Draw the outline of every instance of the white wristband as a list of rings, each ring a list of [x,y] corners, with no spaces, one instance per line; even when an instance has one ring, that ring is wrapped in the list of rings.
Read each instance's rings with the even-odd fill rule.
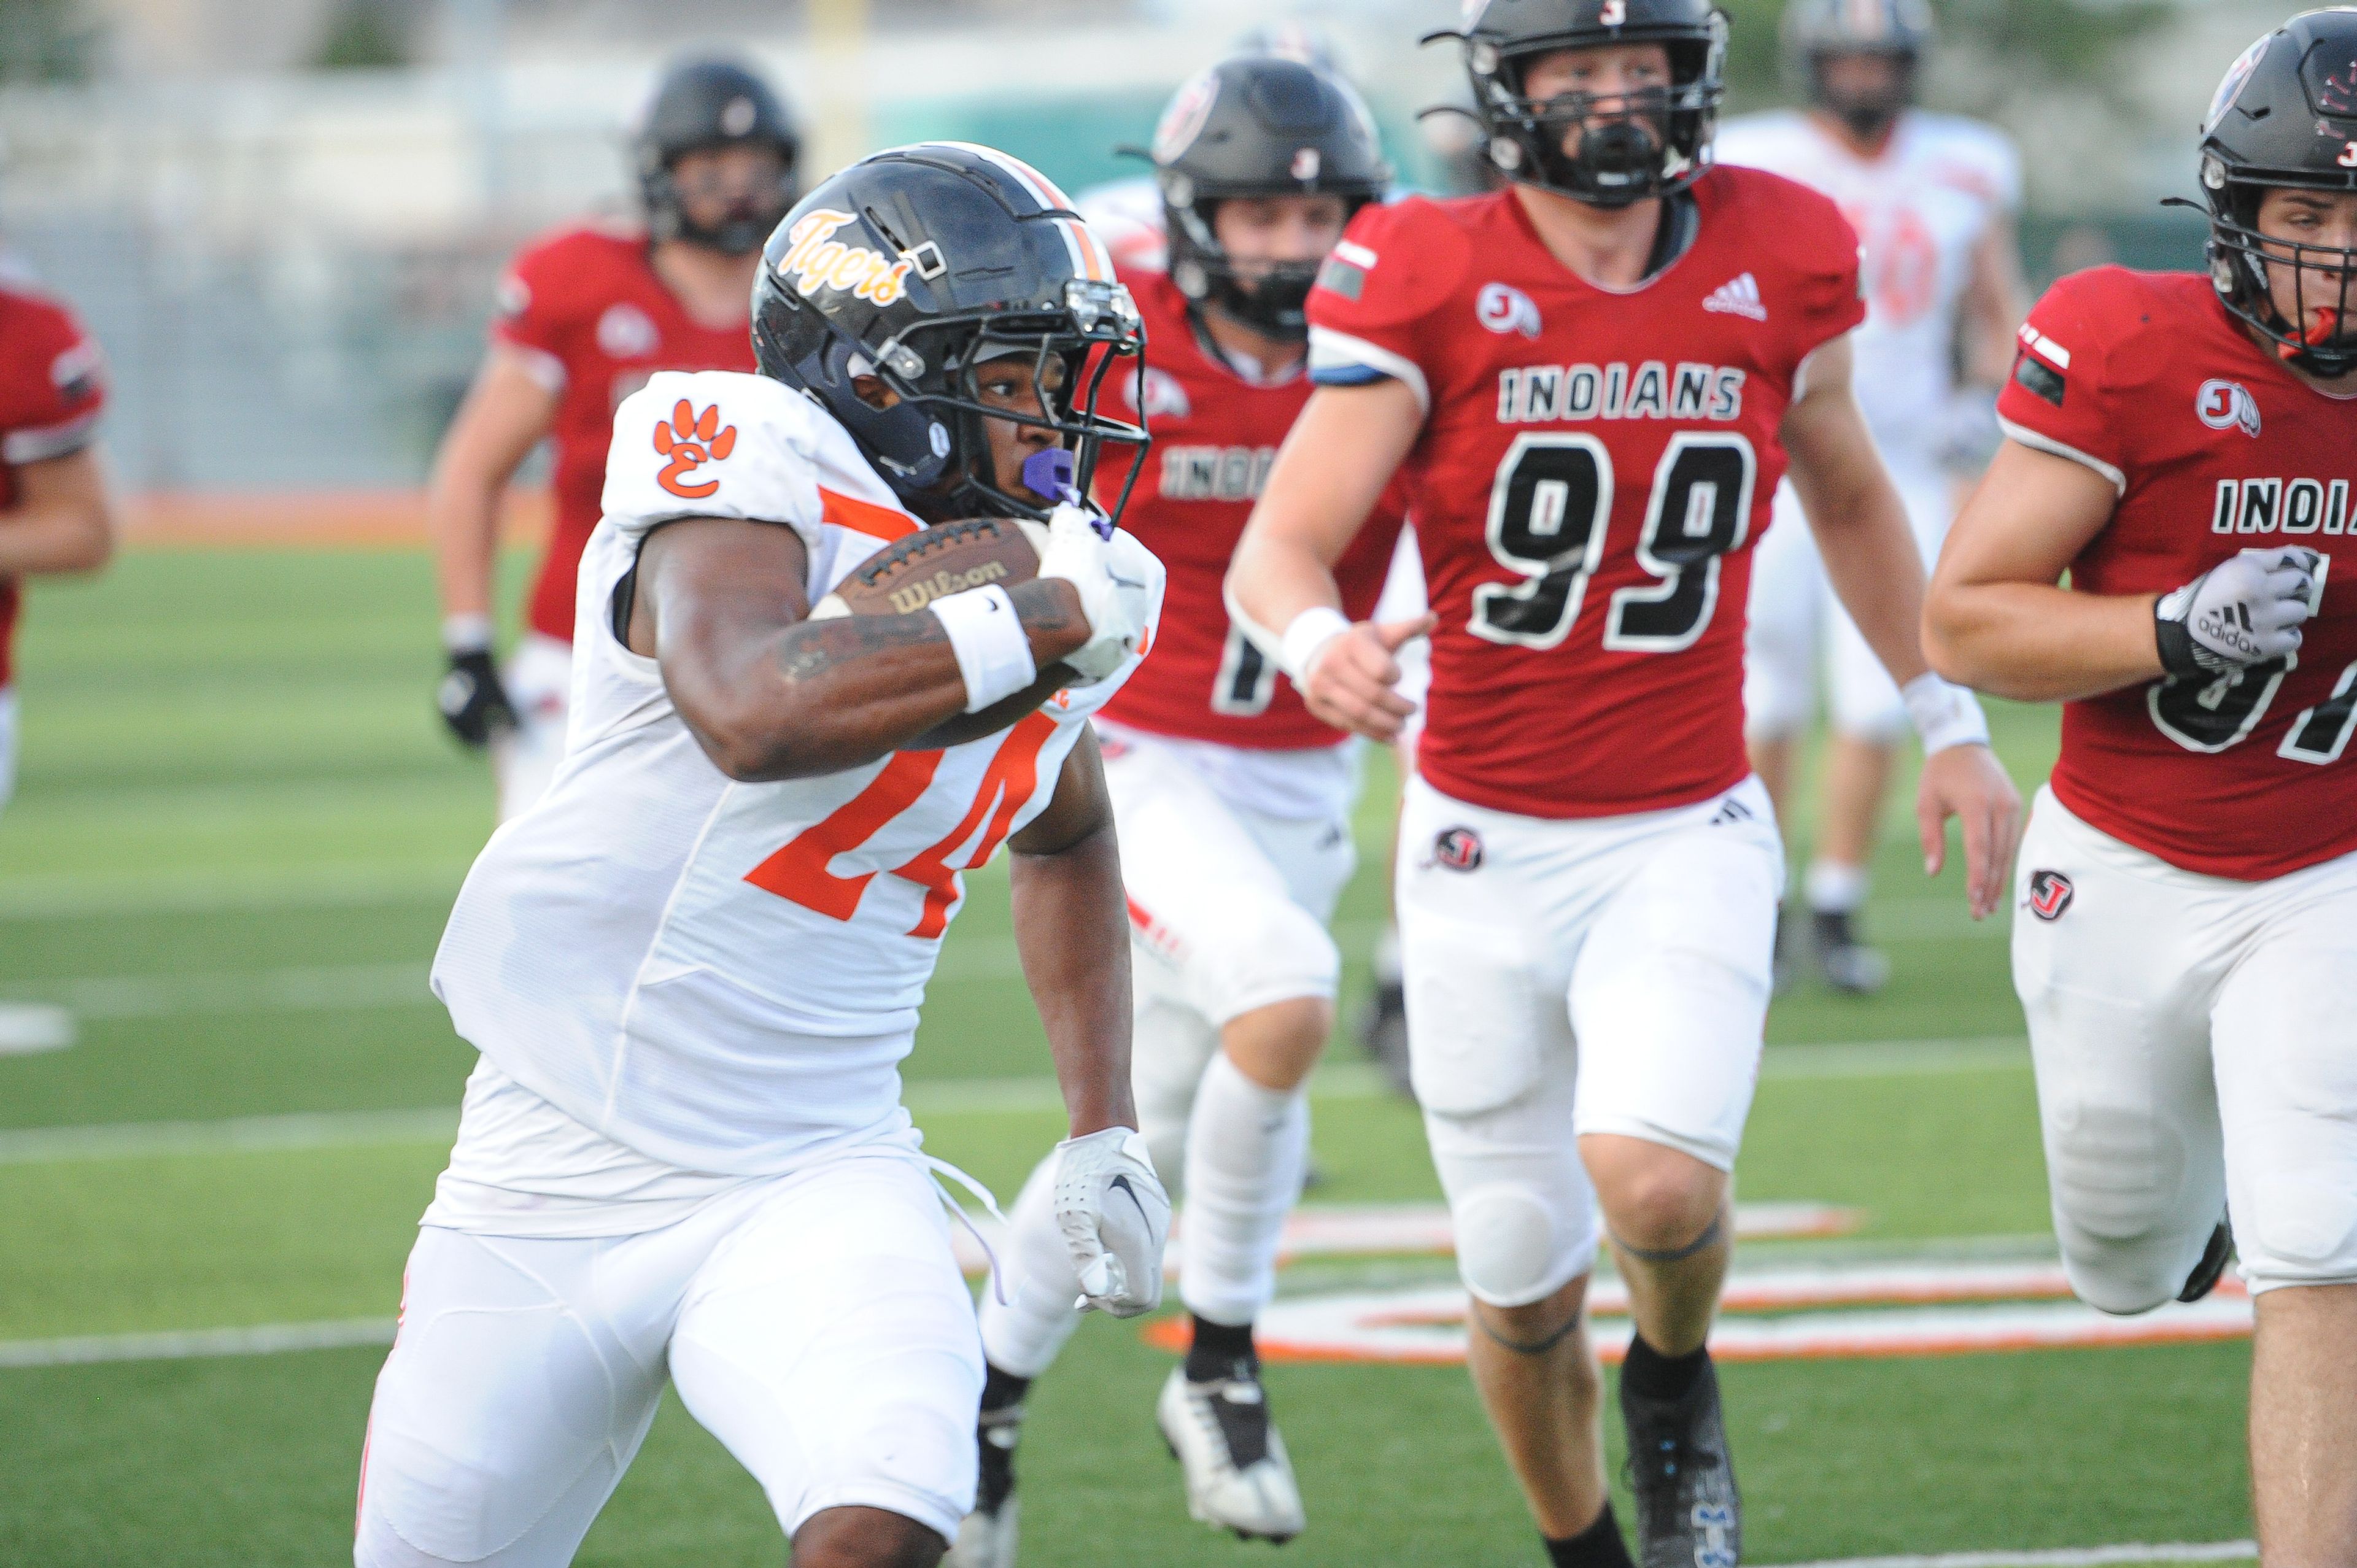
[[[1925,672],[1903,687],[1901,695],[1927,757],[1959,746],[1989,744],[1989,732],[1985,714],[1970,691],[1949,683],[1934,672]]]
[[[968,695],[965,712],[975,713],[1029,687],[1039,673],[1024,628],[1006,591],[1000,585],[991,585],[936,598],[928,607],[942,622],[958,663]]]
[[[1277,663],[1297,688],[1305,682],[1318,657],[1334,639],[1349,631],[1351,622],[1338,610],[1329,606],[1317,606],[1301,612],[1289,623],[1282,637]]]
[[[442,637],[446,651],[454,654],[465,654],[490,650],[493,641],[493,628],[490,617],[480,614],[453,614],[446,617],[442,623]]]

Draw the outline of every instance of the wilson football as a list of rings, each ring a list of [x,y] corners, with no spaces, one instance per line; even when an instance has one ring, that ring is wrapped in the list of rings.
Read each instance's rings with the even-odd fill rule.
[[[941,524],[909,534],[861,563],[812,609],[813,619],[845,615],[914,614],[937,598],[994,584],[1008,588],[1033,579],[1047,531],[1038,525],[1004,518],[976,518]]]
[[[861,563],[812,608],[812,620],[855,615],[894,615],[919,613],[936,598],[995,584],[1008,589],[1035,578],[1047,532],[1042,525],[1014,518],[976,518],[944,523],[909,534]],[[961,715],[921,737],[911,749],[927,749],[968,742],[1002,730],[1032,712],[1074,678],[1071,669],[1059,662],[1043,667],[1034,685],[978,713]]]

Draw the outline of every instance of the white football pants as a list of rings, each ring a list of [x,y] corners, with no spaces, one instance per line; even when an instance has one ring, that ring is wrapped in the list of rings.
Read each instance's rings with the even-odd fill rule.
[[[355,1563],[359,1568],[564,1568],[647,1435],[668,1378],[692,1412],[761,1484],[789,1539],[814,1513],[845,1505],[889,1509],[951,1538],[973,1503],[977,1467],[972,1433],[983,1377],[971,1298],[958,1272],[940,1192],[919,1159],[899,1153],[847,1155],[728,1190],[683,1220],[640,1235],[520,1240],[425,1227],[408,1262],[399,1337],[378,1380],[363,1457]]]
[[[498,792],[500,820],[503,822],[521,815],[545,793],[565,754],[567,735],[572,663],[571,644],[533,632],[523,638],[500,675],[518,719],[517,730],[493,741],[492,760]]]
[[[1472,1294],[1501,1308],[1541,1301],[1590,1268],[1598,1239],[1596,1199],[1576,1144],[1581,1135],[1609,1133],[1666,1145],[1723,1170],[1732,1170],[1755,1084],[1769,994],[1776,905],[1783,879],[1782,850],[1764,787],[1755,777],[1723,796],[1687,808],[1601,819],[1556,821],[1504,813],[1455,800],[1416,778],[1406,789],[1396,882],[1412,1074],[1437,1170],[1451,1208],[1460,1275]]]
[[[2230,1208],[2243,1275],[2255,1294],[2287,1285],[2357,1283],[2357,854],[2263,882],[2247,883],[2185,872],[2097,830],[2040,789],[2018,858],[2012,963],[2032,1043],[2055,1228],[2073,1289],[2089,1303],[2111,1313],[2141,1313],[2178,1295],[2223,1210]]]

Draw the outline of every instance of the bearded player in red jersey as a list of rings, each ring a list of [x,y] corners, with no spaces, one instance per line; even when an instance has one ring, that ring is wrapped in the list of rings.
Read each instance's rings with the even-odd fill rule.
[[[21,604],[20,578],[36,575],[94,571],[107,563],[114,543],[114,510],[96,447],[96,428],[105,399],[102,359],[70,311],[11,267],[0,273],[0,809],[5,809],[16,779],[17,700],[13,686],[13,643]],[[64,1047],[72,1039],[71,1019],[55,1007],[0,1004],[0,1053]]]
[[[1129,395],[1155,435],[1124,517],[1168,570],[1165,614],[1151,657],[1096,720],[1123,849],[1123,875],[1135,940],[1133,1081],[1157,1170],[1185,1176],[1185,1255],[1178,1290],[1192,1316],[1192,1349],[1165,1384],[1157,1411],[1198,1519],[1244,1536],[1284,1541],[1304,1529],[1304,1507],[1261,1385],[1252,1325],[1273,1297],[1278,1235],[1301,1187],[1309,1136],[1304,1085],[1331,1030],[1340,961],[1325,924],[1356,863],[1349,817],[1358,784],[1357,743],[1314,715],[1272,662],[1229,622],[1222,590],[1230,559],[1278,447],[1308,398],[1306,303],[1318,267],[1356,210],[1381,197],[1390,179],[1370,114],[1341,79],[1315,65],[1254,53],[1224,60],[1182,87],[1163,116],[1153,150],[1169,242],[1168,273],[1124,273],[1147,327],[1149,362]],[[1017,1531],[1013,1459],[1029,1381],[1044,1373],[1077,1321],[1074,1266],[1055,1223],[1052,1162],[1040,1167],[1014,1208],[1010,1296],[984,1299],[981,1327],[990,1368],[981,1413],[982,1487],[952,1559],[952,1568],[1013,1568]],[[1343,605],[1364,618],[1380,596],[1403,518],[1386,498],[1335,569]],[[1130,478],[1110,464],[1098,489],[1111,505]]]
[[[1945,818],[1964,818],[1972,913],[1996,908],[2020,808],[1971,699],[1929,673],[1917,643],[1923,564],[1850,391],[1849,332],[1862,320],[1857,238],[1828,199],[1770,174],[1710,165],[1726,23],[1704,0],[1488,0],[1460,33],[1491,155],[1512,183],[1499,194],[1361,212],[1311,295],[1313,398],[1286,446],[1231,571],[1230,592],[1321,717],[1388,739],[1406,710],[1383,628],[1350,619],[1331,573],[1377,493],[1403,470],[1437,618],[1427,720],[1406,802],[1397,882],[1414,1076],[1469,1293],[1471,1373],[1556,1564],[1627,1564],[1602,1476],[1598,1375],[1582,1325],[1599,1203],[1635,1321],[1620,1391],[1646,1568],[1731,1568],[1740,1553],[1740,1507],[1706,1340],[1729,1258],[1728,1183],[1759,1065],[1782,855],[1770,805],[1743,753],[1743,639],[1750,550],[1788,465],[1837,593],[1909,701],[1927,751],[1919,815],[1928,871],[1943,860]]]
[[[635,160],[647,219],[644,230],[599,225],[569,228],[535,242],[518,256],[502,285],[490,349],[439,451],[428,492],[449,665],[436,702],[452,732],[468,746],[492,748],[502,821],[517,816],[544,792],[565,749],[577,564],[597,521],[614,410],[658,370],[754,370],[748,306],[763,242],[795,199],[799,135],[779,97],[757,73],[727,59],[696,59],[671,67],[658,85],[635,134]],[[492,612],[500,495],[526,456],[546,436],[554,438],[554,530],[529,596],[526,634],[503,671],[494,664]]]
[[[2205,124],[2200,173],[2212,220],[2211,276],[2087,271],[2058,283],[2032,314],[1999,410],[2009,439],[1950,540],[1927,606],[1927,645],[1946,674],[2010,698],[2065,703],[2061,757],[2023,842],[2012,960],[2034,1050],[2055,1227],[2076,1293],[2109,1313],[2137,1313],[2208,1292],[2235,1249],[2257,1310],[2249,1433],[2260,1555],[2287,1568],[2357,1564],[2357,8],[2308,12],[2253,47],[2225,78]]]

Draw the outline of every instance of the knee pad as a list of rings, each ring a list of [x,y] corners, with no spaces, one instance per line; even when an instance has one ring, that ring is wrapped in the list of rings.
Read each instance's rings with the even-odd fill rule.
[[[2055,1106],[2046,1143],[2052,1209],[2067,1276],[2079,1297],[2108,1314],[2131,1315],[2150,1310],[2178,1294],[2217,1216],[2181,1213],[2186,1150],[2168,1127],[2131,1109],[2084,1101]]]
[[[1194,948],[1187,964],[1187,990],[1195,1005],[1216,1026],[1254,1009],[1303,997],[1331,999],[1339,987],[1340,955],[1330,936],[1317,918],[1287,898],[1268,895],[1240,899],[1216,931],[1189,935]]]
[[[1597,1240],[1592,1212],[1566,1213],[1560,1201],[1533,1185],[1500,1182],[1480,1187],[1458,1196],[1451,1204],[1457,1257],[1461,1279],[1473,1295],[1492,1306],[1513,1307],[1542,1300],[1586,1271],[1593,1259]]]

